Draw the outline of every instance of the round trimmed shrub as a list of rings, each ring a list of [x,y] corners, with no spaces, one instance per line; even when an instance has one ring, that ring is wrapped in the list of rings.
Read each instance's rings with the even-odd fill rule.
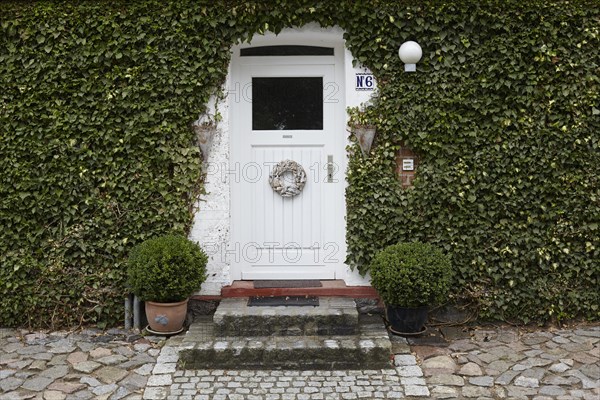
[[[167,235],[158,238],[147,240],[133,248],[128,260],[128,283],[133,293],[137,295],[141,300],[166,303],[183,301],[199,288],[206,278],[206,265],[208,258],[202,249],[195,243],[182,236]]]
[[[387,305],[406,307],[417,307],[442,303],[446,300],[452,277],[451,263],[449,257],[436,247],[428,244],[417,242],[394,244],[377,253],[371,264],[371,282],[373,286]]]

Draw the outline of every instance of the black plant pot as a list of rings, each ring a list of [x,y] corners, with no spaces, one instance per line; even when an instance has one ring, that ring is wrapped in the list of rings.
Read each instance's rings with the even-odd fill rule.
[[[428,315],[428,306],[414,307],[402,307],[390,305],[386,305],[386,319],[393,333],[404,334],[412,334],[424,332],[424,328]]]

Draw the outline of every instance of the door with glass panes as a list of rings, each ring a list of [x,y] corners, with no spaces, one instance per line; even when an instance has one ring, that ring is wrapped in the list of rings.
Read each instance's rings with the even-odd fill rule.
[[[242,56],[236,59],[233,74],[237,91],[236,99],[230,99],[232,121],[230,169],[234,170],[231,187],[232,276],[237,279],[335,279],[336,271],[344,262],[340,244],[344,239],[344,192],[342,175],[339,168],[344,146],[345,131],[338,118],[343,110],[340,87],[337,80],[334,56],[287,56]],[[269,177],[276,165],[284,160],[292,160],[301,166],[306,174],[306,182],[300,193],[289,197],[284,197],[271,188]],[[294,177],[290,172],[282,175],[284,182],[291,183]]]

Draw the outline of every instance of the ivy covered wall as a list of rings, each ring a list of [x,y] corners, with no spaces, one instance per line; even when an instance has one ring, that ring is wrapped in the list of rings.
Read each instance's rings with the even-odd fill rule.
[[[376,104],[379,131],[371,156],[366,160],[355,147],[349,148],[347,204],[349,264],[365,272],[374,253],[388,243],[418,239],[442,246],[451,256],[457,272],[453,295],[484,317],[523,321],[578,317],[599,319],[600,177],[600,12],[594,1],[506,1],[460,2],[418,1],[328,2],[300,0],[210,2],[195,0],[174,1],[142,0],[131,2],[0,2],[0,176],[0,325],[56,326],[95,322],[112,325],[122,318],[123,268],[128,249],[142,240],[167,231],[187,232],[192,220],[194,201],[201,192],[201,161],[189,127],[211,95],[222,91],[232,44],[256,34],[315,21],[324,26],[340,25],[346,32],[347,45],[359,62],[371,69],[379,81],[380,94]],[[396,151],[403,141],[420,155],[419,171],[413,189],[403,189],[395,174]],[[417,40],[425,51],[417,73],[405,74],[396,50],[404,40]]]

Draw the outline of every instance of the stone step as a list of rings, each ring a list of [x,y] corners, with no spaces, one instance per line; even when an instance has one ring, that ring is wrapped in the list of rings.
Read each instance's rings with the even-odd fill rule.
[[[357,333],[353,335],[332,335],[318,336],[314,335],[298,336],[245,336],[229,337],[215,334],[216,324],[208,320],[194,322],[184,338],[179,360],[179,368],[184,369],[277,369],[300,370],[361,369],[377,369],[392,368],[391,359],[392,350],[388,334],[380,318],[357,323]]]
[[[354,300],[349,298],[325,297],[319,297],[319,306],[297,306],[263,307],[247,306],[248,298],[228,298],[221,301],[213,317],[215,333],[218,336],[304,336],[327,335],[352,335],[357,333],[358,321],[358,313]]]
[[[344,280],[320,280],[322,286],[317,287],[281,288],[276,287],[270,288],[254,288],[254,281],[234,281],[231,285],[223,287],[221,291],[222,298],[242,297],[261,296],[265,297],[272,296],[292,296],[307,295],[311,296],[360,298],[379,299],[378,294],[375,289],[369,286],[347,286]]]

